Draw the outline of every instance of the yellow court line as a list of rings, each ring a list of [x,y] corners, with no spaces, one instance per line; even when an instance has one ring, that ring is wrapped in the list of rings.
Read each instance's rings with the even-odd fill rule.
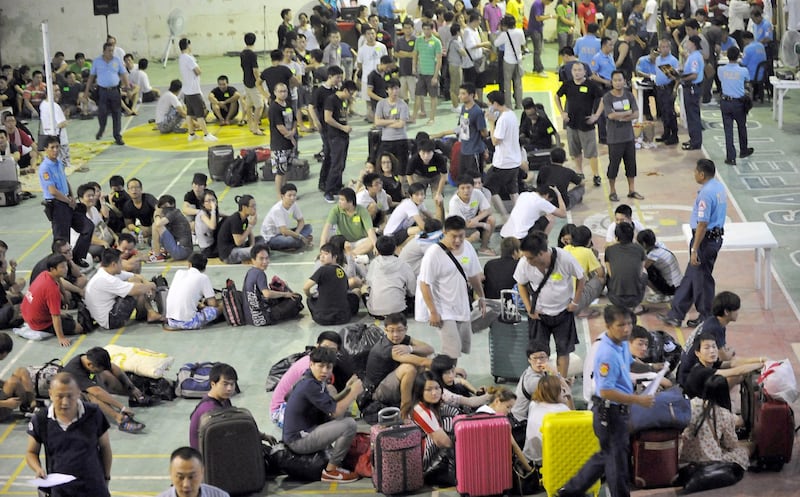
[[[227,185],[224,190],[218,196],[218,203],[222,201],[227,194],[229,193],[230,189],[229,185],[228,187]]]
[[[18,420],[15,419],[4,431],[0,437],[0,445],[3,445],[2,444],[18,424]]]
[[[25,459],[23,459],[9,478],[6,483],[0,490],[0,494],[5,494],[16,479],[22,471],[27,465]]]
[[[676,337],[678,341],[682,348],[685,344],[685,338],[680,327],[675,327],[676,333]]]
[[[123,327],[119,328],[119,329],[111,339],[108,344],[108,345],[112,345],[116,343],[116,342],[119,338],[124,332],[126,328],[124,325]]]

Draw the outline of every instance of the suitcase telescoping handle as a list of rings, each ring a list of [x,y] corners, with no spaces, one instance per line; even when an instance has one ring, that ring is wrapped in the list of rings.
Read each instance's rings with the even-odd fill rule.
[[[378,423],[383,426],[390,426],[397,425],[401,424],[400,409],[396,407],[387,407],[382,409],[378,413]]]

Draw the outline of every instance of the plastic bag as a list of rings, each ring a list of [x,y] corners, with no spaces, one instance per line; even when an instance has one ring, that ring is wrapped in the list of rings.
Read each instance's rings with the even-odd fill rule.
[[[369,352],[374,344],[378,342],[384,335],[383,331],[375,325],[363,323],[357,323],[346,326],[338,332],[342,338],[342,351],[349,356],[353,373],[362,378],[365,376],[367,359]]]
[[[780,361],[767,361],[759,378],[758,382],[762,385],[764,390],[768,396],[774,399],[783,401],[791,404],[798,399],[797,385],[794,373],[789,359],[785,359]]]

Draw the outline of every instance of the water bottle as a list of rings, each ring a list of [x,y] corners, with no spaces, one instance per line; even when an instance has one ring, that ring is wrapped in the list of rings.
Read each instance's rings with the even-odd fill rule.
[[[143,248],[145,244],[144,241],[144,237],[142,232],[141,229],[140,229],[137,236],[137,244],[138,248]]]

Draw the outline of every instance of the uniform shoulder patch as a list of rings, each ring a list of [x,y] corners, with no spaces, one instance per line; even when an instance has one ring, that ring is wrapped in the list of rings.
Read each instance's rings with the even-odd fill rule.
[[[599,374],[604,377],[608,376],[609,370],[609,364],[604,362],[600,364],[599,370]]]

